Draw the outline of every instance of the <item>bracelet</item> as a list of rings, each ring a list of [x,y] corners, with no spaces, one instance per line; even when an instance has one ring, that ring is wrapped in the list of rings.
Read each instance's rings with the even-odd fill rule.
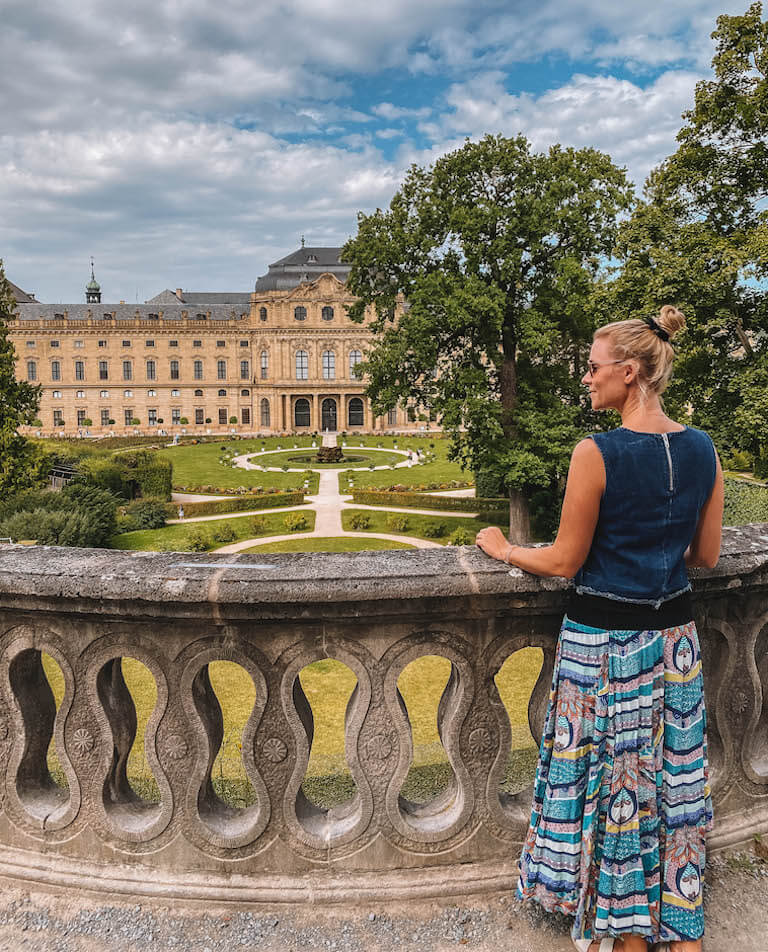
[[[515,547],[514,545],[510,544],[508,549],[506,553],[505,552],[504,560],[507,565],[508,565],[512,564],[509,562],[509,556],[512,552]]]

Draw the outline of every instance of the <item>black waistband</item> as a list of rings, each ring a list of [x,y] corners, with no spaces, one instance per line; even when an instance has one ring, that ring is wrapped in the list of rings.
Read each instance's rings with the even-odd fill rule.
[[[648,605],[640,605],[599,596],[573,593],[567,611],[568,618],[578,623],[608,630],[656,630],[683,625],[694,619],[690,593],[686,592],[661,604],[658,610]]]

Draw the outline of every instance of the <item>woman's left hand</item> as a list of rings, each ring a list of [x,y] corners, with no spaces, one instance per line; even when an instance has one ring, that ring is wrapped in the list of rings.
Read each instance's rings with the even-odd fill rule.
[[[494,558],[506,562],[506,558],[512,546],[500,529],[496,527],[488,527],[478,532],[476,538],[476,543],[485,553]]]

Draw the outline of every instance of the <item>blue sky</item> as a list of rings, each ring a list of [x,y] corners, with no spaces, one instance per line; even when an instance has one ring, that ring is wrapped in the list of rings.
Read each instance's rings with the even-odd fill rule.
[[[356,213],[387,205],[411,162],[423,164],[483,133],[526,134],[537,150],[555,143],[604,149],[641,185],[649,170],[674,149],[681,111],[691,106],[696,81],[709,75],[716,16],[744,12],[748,2],[693,0],[620,4],[612,0],[541,0],[537,3],[491,0],[380,0],[375,5],[339,0],[287,0],[271,4],[250,0],[135,0],[130,4],[101,0],[48,0],[33,6],[25,0],[0,0],[0,111],[0,253],[10,279],[45,302],[82,302],[92,254],[105,301],[142,302],[166,287],[194,290],[248,290],[269,263],[296,248],[301,234],[312,244],[341,244],[356,230]]]

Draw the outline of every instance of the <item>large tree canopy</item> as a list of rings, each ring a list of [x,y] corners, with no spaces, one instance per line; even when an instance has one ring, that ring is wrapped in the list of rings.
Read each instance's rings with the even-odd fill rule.
[[[604,298],[617,316],[626,316],[671,301],[683,309],[689,322],[686,332],[676,344],[678,359],[668,399],[675,411],[691,405],[694,423],[709,429],[721,447],[749,449],[756,457],[759,469],[768,475],[768,298],[765,281],[768,276],[768,146],[768,24],[762,21],[761,4],[755,3],[743,16],[720,16],[715,33],[714,79],[698,83],[693,108],[684,114],[684,125],[678,135],[679,149],[648,177],[645,198],[622,229],[616,252],[622,268]]]
[[[584,426],[578,372],[593,329],[589,303],[596,278],[614,248],[618,215],[632,205],[632,190],[624,174],[606,155],[591,149],[551,148],[548,153],[533,153],[525,137],[487,136],[437,160],[431,168],[412,167],[387,210],[359,216],[357,236],[346,245],[342,256],[353,265],[347,285],[358,298],[349,315],[360,322],[367,306],[373,305],[375,342],[363,367],[375,413],[381,414],[399,404],[412,403],[432,411],[452,438],[452,456],[473,469],[498,473],[510,491],[510,528],[518,538],[528,536],[526,496],[557,483],[565,473],[570,453]]]
[[[15,350],[8,336],[7,320],[15,309],[15,302],[9,283],[5,277],[2,261],[0,258],[0,498],[36,484],[40,478],[36,466],[39,454],[31,443],[18,433],[18,426],[31,422],[38,408],[40,388],[15,378]]]

